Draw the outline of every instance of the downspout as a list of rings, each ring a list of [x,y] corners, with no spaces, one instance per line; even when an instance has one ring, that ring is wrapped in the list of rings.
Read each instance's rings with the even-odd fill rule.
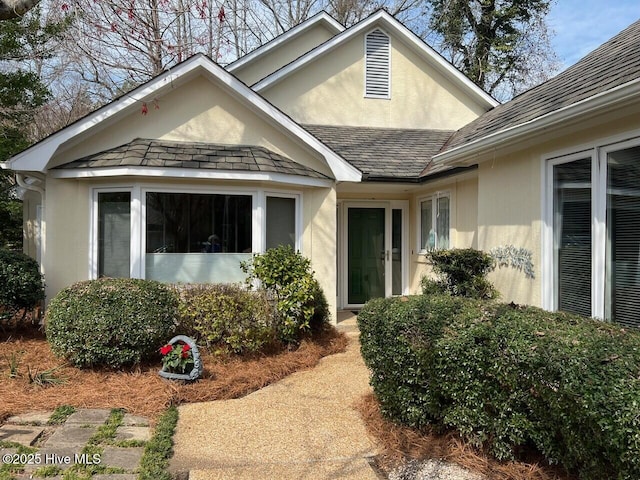
[[[45,208],[45,201],[46,193],[44,188],[34,184],[27,183],[24,177],[33,177],[35,180],[44,184],[44,176],[37,173],[31,173],[27,175],[16,172],[16,181],[18,185],[28,191],[33,191],[39,193],[41,197],[41,211],[44,212]],[[44,256],[44,244],[43,240],[45,236],[46,227],[45,229],[44,215],[41,215],[39,222],[38,238],[36,238],[37,243],[36,258],[40,266],[41,273],[45,273],[43,268],[42,259]]]

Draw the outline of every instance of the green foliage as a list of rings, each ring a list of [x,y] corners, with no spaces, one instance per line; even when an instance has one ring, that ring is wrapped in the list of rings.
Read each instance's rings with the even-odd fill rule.
[[[204,343],[211,349],[220,348],[238,353],[256,352],[276,342],[276,327],[273,309],[264,292],[257,292],[246,290],[237,285],[221,284],[203,284],[181,289],[180,295],[181,299],[179,308],[181,329],[191,336]]]
[[[640,333],[597,321],[563,313],[551,313],[532,307],[526,308],[447,295],[411,296],[406,302],[396,299],[380,299],[369,302],[358,316],[363,356],[372,373],[371,383],[385,414],[396,421],[418,428],[430,425],[440,429],[455,429],[474,445],[486,447],[499,459],[512,459],[520,446],[533,445],[551,462],[559,463],[586,480],[607,478],[640,479]]]
[[[37,262],[23,253],[0,249],[0,325],[13,317],[20,309],[31,309],[44,299],[44,286]]]
[[[169,480],[173,477],[168,473],[169,460],[172,455],[172,451],[173,443],[172,439],[178,420],[178,412],[176,408],[172,406],[159,419],[152,438],[147,444],[142,458],[138,478],[141,480]]]
[[[262,254],[254,256],[250,262],[243,263],[242,267],[244,272],[248,274],[247,282],[249,285],[259,280],[263,288],[274,298],[280,318],[279,332],[281,339],[287,343],[294,343],[298,341],[301,335],[308,331],[321,329],[329,317],[328,303],[324,294],[311,269],[311,261],[295,251],[289,246],[279,246]]]
[[[103,365],[116,368],[157,357],[158,350],[174,332],[178,313],[178,296],[171,288],[158,282],[148,280],[105,278],[77,283],[60,291],[51,301],[46,316],[46,333],[53,352],[79,367],[87,367]]]
[[[517,88],[522,82],[522,77],[531,76],[531,69],[536,70],[535,62],[549,68],[553,55],[546,33],[544,18],[551,4],[550,0],[503,0],[495,2],[488,2],[481,0],[428,0],[433,10],[429,24],[431,30],[440,36],[443,51],[449,51],[458,68],[475,83],[490,93],[505,81]]]
[[[52,368],[43,370],[39,370],[38,368],[31,369],[31,367],[28,367],[28,382],[41,387],[45,387],[55,385],[63,384],[66,382],[66,378],[57,376],[55,372],[62,367],[60,366]]]
[[[63,405],[56,408],[50,417],[48,421],[48,425],[59,425],[65,422],[68,417],[76,411],[75,407],[67,405]]]
[[[453,295],[472,298],[487,299],[495,298],[499,295],[490,282],[486,279],[486,275],[494,268],[494,260],[490,255],[478,250],[470,248],[466,249],[436,250],[426,253],[426,258],[433,266],[434,272],[441,277],[440,283],[429,280],[422,280],[423,293],[445,291]]]

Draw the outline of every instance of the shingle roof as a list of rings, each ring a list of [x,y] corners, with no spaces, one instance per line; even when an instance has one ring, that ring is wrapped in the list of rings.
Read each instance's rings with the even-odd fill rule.
[[[440,130],[400,129],[391,129],[343,126],[305,125],[302,126],[338,154],[369,177],[386,178],[397,178],[398,180],[417,179],[429,164],[433,156],[439,152],[446,141],[453,132]]]
[[[506,103],[496,107],[456,132],[446,146],[445,151],[493,133],[521,124],[629,82],[640,77],[640,20],[636,22],[586,56],[574,65],[548,81],[518,96]]]
[[[192,142],[180,142],[138,138],[129,143],[85,157],[57,167],[63,169],[121,167],[125,166],[134,167],[184,168],[233,171],[248,171],[278,173],[326,179],[330,177],[260,146],[244,146],[226,145]]]

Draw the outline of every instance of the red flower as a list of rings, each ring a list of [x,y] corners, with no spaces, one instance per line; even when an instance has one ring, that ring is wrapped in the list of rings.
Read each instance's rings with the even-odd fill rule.
[[[182,352],[181,357],[184,359],[188,358],[189,354],[189,351],[191,348],[188,344],[184,344],[182,347]]]
[[[172,345],[168,344],[160,348],[160,352],[163,356],[166,355],[172,351],[173,349]]]

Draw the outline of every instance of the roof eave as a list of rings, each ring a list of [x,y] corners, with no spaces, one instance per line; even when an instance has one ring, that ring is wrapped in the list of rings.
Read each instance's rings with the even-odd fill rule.
[[[271,41],[232,62],[226,66],[227,70],[232,73],[255,60],[279,46],[294,39],[307,30],[317,25],[321,22],[325,24],[336,34],[344,31],[345,27],[327,13],[323,11],[314,16],[271,40]]]
[[[640,96],[640,77],[607,91],[595,95],[575,103],[514,126],[501,130],[435,155],[433,161],[440,164],[463,165],[469,162],[469,156],[477,156],[498,146],[506,146],[520,141],[527,136],[590,113],[612,108],[633,98]]]

